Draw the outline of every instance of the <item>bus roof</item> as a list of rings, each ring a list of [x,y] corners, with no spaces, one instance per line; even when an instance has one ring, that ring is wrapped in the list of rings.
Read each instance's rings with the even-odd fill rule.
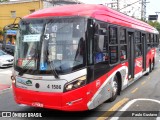
[[[72,5],[68,5],[58,6],[50,8],[43,9],[35,12],[29,15],[24,17],[25,18],[41,18],[46,17],[63,16],[81,16],[94,18],[98,20],[105,21],[109,23],[115,24],[131,28],[133,28],[158,34],[158,31],[153,27],[144,22],[141,21],[128,16],[114,10],[102,5],[98,5],[82,4],[76,4]]]

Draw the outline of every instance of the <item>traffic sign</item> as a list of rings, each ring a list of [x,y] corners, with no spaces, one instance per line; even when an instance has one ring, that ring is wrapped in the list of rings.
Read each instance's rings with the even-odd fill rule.
[[[149,15],[148,21],[149,20],[157,20],[158,19],[158,15]]]
[[[8,35],[16,35],[17,31],[15,30],[7,30],[6,33]]]

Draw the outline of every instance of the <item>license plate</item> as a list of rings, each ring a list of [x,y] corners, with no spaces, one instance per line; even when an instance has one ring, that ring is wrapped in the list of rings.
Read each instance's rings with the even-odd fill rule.
[[[34,102],[33,101],[32,106],[37,107],[42,107],[45,106],[41,103],[37,102]]]

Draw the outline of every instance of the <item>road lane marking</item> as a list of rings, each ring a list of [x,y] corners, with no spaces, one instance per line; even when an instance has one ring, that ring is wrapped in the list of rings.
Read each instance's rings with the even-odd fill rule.
[[[151,77],[148,77],[148,80],[151,80]]]
[[[134,93],[139,89],[137,88],[135,88],[131,93],[133,94]]]
[[[104,120],[108,118],[109,117],[123,105],[129,100],[129,98],[125,98],[123,99],[118,102],[112,107],[107,111],[99,117],[98,116],[97,120]]]
[[[160,104],[160,101],[154,99],[150,99],[141,98],[137,99],[134,99],[130,101],[123,107],[118,111],[120,111],[124,112],[125,111],[134,103],[138,101],[150,101],[155,102]],[[109,120],[119,120],[119,117],[113,117]],[[122,113],[118,116],[120,116],[124,113]],[[131,115],[131,117],[132,117],[132,116]],[[157,118],[158,120],[158,117]]]
[[[0,90],[0,94],[3,94],[8,92],[8,90],[12,89],[12,84],[11,86],[2,90]]]
[[[7,90],[13,89],[11,87],[9,88],[7,88],[3,90],[0,90],[0,95],[6,93],[10,92]]]
[[[2,91],[6,89],[11,87],[11,85],[1,84],[0,85],[0,91]]]
[[[140,84],[143,85],[147,82],[145,81],[144,81]]]

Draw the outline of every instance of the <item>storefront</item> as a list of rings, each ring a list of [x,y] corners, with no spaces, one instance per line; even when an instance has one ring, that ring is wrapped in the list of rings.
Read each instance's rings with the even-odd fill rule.
[[[4,51],[12,55],[14,54],[15,43],[16,41],[16,36],[17,30],[13,30],[9,29],[11,30],[6,30],[3,37],[3,47],[2,47]]]
[[[16,37],[17,30],[7,30],[6,33],[7,37],[6,35],[6,44],[15,45]]]

